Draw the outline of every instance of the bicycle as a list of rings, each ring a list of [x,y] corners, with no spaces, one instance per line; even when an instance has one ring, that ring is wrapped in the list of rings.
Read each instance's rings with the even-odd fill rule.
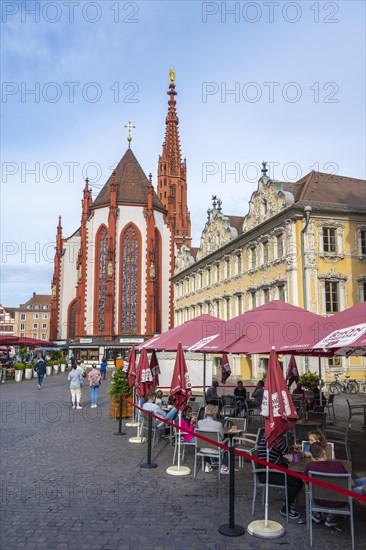
[[[360,392],[365,393],[366,393],[366,381],[364,381],[360,383],[359,386]]]
[[[341,373],[334,373],[335,381],[330,384],[329,389],[330,394],[338,395],[343,392],[344,393],[355,394],[359,392],[359,385],[356,380],[349,380],[350,376],[345,376],[345,380],[339,380],[339,378]]]

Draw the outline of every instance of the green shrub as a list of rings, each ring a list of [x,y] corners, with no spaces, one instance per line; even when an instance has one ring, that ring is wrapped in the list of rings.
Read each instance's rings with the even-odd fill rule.
[[[299,379],[299,384],[300,382],[302,388],[310,390],[313,384],[319,385],[319,378],[318,374],[308,371],[300,376]]]
[[[22,362],[18,362],[14,363],[14,369],[17,370],[24,370],[25,368],[25,364]]]
[[[132,396],[132,388],[128,384],[127,376],[125,372],[121,368],[117,368],[112,375],[112,383],[111,388],[108,393],[113,396],[117,404],[119,401],[121,396],[130,397]]]

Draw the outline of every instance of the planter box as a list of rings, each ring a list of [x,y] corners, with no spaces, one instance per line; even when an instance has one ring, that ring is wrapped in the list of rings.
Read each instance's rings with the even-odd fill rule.
[[[115,402],[114,396],[110,396],[110,416],[115,420],[119,418],[119,403]],[[127,403],[123,400],[122,407],[122,417],[125,418],[132,417],[133,413],[133,408],[132,404]]]
[[[25,371],[25,379],[29,379],[28,380],[32,378],[32,376],[33,370],[29,368],[26,368]]]
[[[23,376],[23,370],[15,370],[15,380],[16,382],[20,382],[22,380]]]
[[[57,365],[53,365],[53,374],[57,374],[59,372],[59,368],[60,366],[58,363]]]
[[[46,375],[48,376],[52,375],[52,371],[53,367],[51,366],[46,366]]]
[[[62,364],[61,362],[60,367],[61,374],[62,373],[64,373],[66,369],[66,364]]]

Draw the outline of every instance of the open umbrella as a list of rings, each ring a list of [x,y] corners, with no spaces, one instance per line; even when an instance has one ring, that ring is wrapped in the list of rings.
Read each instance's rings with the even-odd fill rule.
[[[142,349],[141,352],[138,365],[137,372],[136,384],[138,396],[142,398],[146,396],[153,386],[153,377],[149,363],[146,349]]]
[[[179,341],[177,352],[172,378],[170,394],[173,398],[173,406],[179,410],[179,426],[181,422],[181,412],[185,407],[192,393],[191,388],[191,384],[182,345]],[[178,462],[177,466],[171,466],[167,469],[167,473],[178,476],[187,475],[192,471],[187,466],[181,466],[180,461],[180,435],[178,438]]]
[[[287,432],[298,418],[297,414],[287,388],[279,363],[276,351],[272,348],[269,359],[267,376],[262,403],[261,415],[265,417],[265,438],[267,445],[267,463],[269,460],[269,450],[281,436]],[[284,530],[281,524],[268,520],[268,484],[269,468],[267,465],[266,472],[265,520],[253,522],[248,528],[249,533],[268,538],[274,538],[283,534]]]
[[[153,379],[153,386],[156,387],[159,385],[159,378],[160,370],[158,361],[155,350],[153,350],[150,360],[150,368],[152,373]]]
[[[228,379],[231,374],[231,371],[229,362],[227,354],[223,354],[222,357],[221,362],[222,368],[221,379],[221,383],[224,384],[225,384],[227,379]]]

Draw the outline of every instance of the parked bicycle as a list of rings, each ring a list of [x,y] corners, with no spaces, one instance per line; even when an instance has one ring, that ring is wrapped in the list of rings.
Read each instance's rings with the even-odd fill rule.
[[[360,383],[359,386],[360,392],[365,393],[366,393],[366,381],[364,381]]]
[[[355,394],[359,392],[360,387],[356,380],[349,380],[350,376],[345,376],[345,380],[339,380],[341,373],[334,373],[335,381],[330,384],[329,389],[330,394],[338,395],[343,392],[344,393]]]

